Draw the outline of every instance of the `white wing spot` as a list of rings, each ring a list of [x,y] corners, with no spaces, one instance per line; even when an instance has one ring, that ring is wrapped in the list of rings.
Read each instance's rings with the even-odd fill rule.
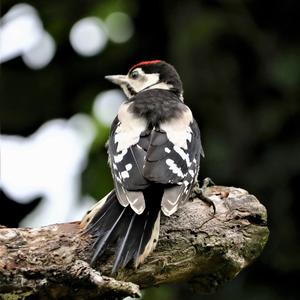
[[[122,170],[121,175],[123,179],[129,178],[129,174],[128,171],[123,171]]]
[[[175,163],[172,159],[168,159],[167,158],[166,163],[169,167],[169,168],[172,172],[178,176],[183,178],[184,176],[183,172],[182,171]]]
[[[121,162],[126,154],[127,154],[128,150],[129,149],[125,149],[123,150],[122,150],[120,154],[114,156],[114,161],[117,163]]]
[[[117,176],[116,177],[117,182],[122,183],[121,179]]]
[[[128,172],[129,171],[132,169],[132,164],[130,163],[126,165],[125,168]]]
[[[183,182],[185,186],[188,186],[189,184],[190,183],[186,180],[183,181]]]
[[[191,176],[194,177],[195,176],[195,172],[192,170],[190,170],[188,171]]]
[[[173,146],[175,147],[173,147],[176,152],[180,155],[182,159],[186,161],[187,166],[189,167],[191,166],[191,162],[189,156],[190,155],[183,150],[183,149],[176,145]]]
[[[164,149],[166,153],[170,153],[172,151],[167,147],[164,148]]]

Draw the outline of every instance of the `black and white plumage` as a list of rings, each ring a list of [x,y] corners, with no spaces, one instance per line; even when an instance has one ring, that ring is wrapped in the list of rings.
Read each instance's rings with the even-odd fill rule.
[[[164,61],[150,61],[140,63],[131,68],[127,75],[106,76],[109,80],[121,86],[128,98],[120,107],[118,114],[112,125],[108,145],[109,163],[111,168],[115,189],[89,212],[83,221],[83,225],[87,231],[96,236],[92,261],[103,254],[110,244],[116,243],[116,253],[113,272],[133,261],[135,266],[139,266],[155,247],[159,233],[160,212],[167,216],[172,215],[180,205],[186,202],[198,175],[201,154],[203,154],[198,126],[190,110],[183,102],[183,93],[181,81],[175,69]]]

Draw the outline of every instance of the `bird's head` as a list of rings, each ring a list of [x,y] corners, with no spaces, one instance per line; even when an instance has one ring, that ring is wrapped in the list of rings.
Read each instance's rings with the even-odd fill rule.
[[[140,92],[151,89],[160,89],[169,90],[173,92],[183,101],[183,90],[181,81],[179,76],[177,72],[173,66],[163,61],[159,60],[152,60],[150,61],[144,61],[137,64],[130,68],[129,72],[125,75],[113,75],[105,76],[106,79],[120,86],[126,95],[129,99],[134,96]]]

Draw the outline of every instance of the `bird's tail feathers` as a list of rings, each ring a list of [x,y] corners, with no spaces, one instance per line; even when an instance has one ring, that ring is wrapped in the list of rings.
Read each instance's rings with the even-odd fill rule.
[[[159,201],[153,201],[147,205],[143,213],[139,215],[134,212],[130,206],[123,207],[118,200],[114,190],[102,200],[105,203],[96,205],[86,215],[81,223],[84,233],[88,233],[95,237],[95,241],[93,246],[91,263],[94,263],[110,246],[115,245],[115,258],[112,273],[117,272],[120,267],[124,267],[132,260],[135,267],[142,263],[148,255],[152,252],[156,245],[159,233],[160,205]]]

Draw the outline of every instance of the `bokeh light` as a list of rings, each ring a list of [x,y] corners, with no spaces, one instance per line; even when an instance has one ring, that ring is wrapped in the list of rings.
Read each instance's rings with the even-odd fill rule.
[[[115,12],[111,14],[106,18],[105,22],[110,40],[116,43],[123,43],[129,40],[132,36],[134,32],[134,27],[130,17],[126,14],[122,12]]]
[[[44,30],[41,21],[35,8],[29,5],[24,3],[20,3],[12,7],[3,17],[0,21],[1,26],[0,29],[0,62],[4,62],[14,58],[22,54],[30,49],[36,45],[43,35]]]
[[[93,17],[88,17],[80,20],[74,24],[70,32],[70,42],[75,51],[79,54],[83,56],[93,56],[97,54],[103,50],[106,45],[107,41],[107,36],[103,22],[99,18]]]
[[[96,130],[93,121],[89,116],[81,114],[77,114],[69,120],[58,119],[49,121],[44,124],[34,133],[28,137],[5,135],[1,135],[1,179],[0,186],[3,191],[17,202],[22,203],[27,203],[36,197],[42,197],[42,201],[39,204],[20,224],[23,226],[28,226],[35,227],[60,222],[74,220],[78,214],[83,215],[93,202],[90,197],[85,197],[83,201],[78,201],[81,197],[81,174],[87,163],[87,158],[91,144],[95,138]]]
[[[22,58],[25,64],[29,67],[33,69],[39,69],[44,67],[49,64],[49,63],[52,59],[55,53],[56,47],[55,41],[52,37],[48,32],[44,32],[43,36],[42,36],[36,44],[22,55]]]
[[[35,8],[25,3],[21,3],[12,7],[1,20],[0,37],[0,62],[5,62],[21,55],[24,62],[28,67],[35,69],[39,69],[48,65],[54,56],[56,49],[56,45],[54,39],[48,32],[44,30],[42,22]]]
[[[125,97],[123,93],[119,90],[115,89],[107,91],[103,92],[102,92],[96,96],[95,101],[93,107],[93,113],[94,115],[99,121],[107,126],[110,126],[115,117],[116,117],[120,104],[124,101]]]

